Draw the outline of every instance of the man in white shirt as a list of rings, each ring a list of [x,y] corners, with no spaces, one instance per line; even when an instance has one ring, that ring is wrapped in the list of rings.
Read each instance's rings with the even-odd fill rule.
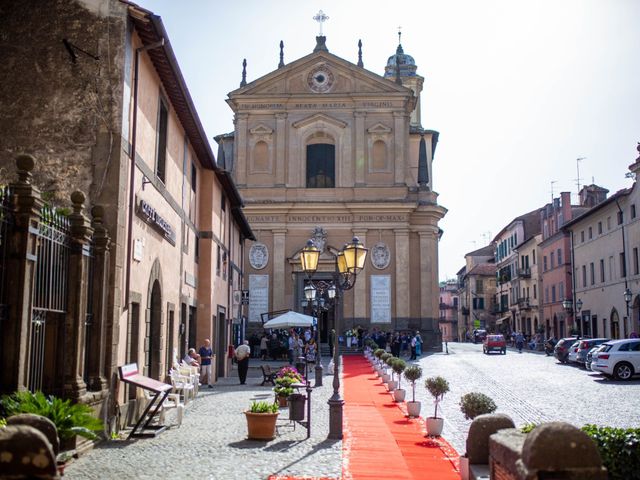
[[[244,385],[246,383],[246,379],[249,365],[249,360],[251,351],[249,345],[249,340],[244,340],[243,344],[239,345],[235,350],[235,354],[238,366],[238,373],[240,381],[240,384]]]

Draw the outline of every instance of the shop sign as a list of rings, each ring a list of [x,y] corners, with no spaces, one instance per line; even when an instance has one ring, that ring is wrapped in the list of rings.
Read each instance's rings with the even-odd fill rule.
[[[157,212],[155,208],[145,201],[140,199],[138,211],[144,220],[151,225],[163,235],[163,237],[173,245],[176,245],[176,236],[174,228]]]

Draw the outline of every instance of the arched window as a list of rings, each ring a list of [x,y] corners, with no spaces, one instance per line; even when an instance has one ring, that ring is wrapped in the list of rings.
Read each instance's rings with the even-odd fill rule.
[[[331,144],[321,143],[307,145],[306,172],[306,188],[331,188],[335,187],[335,146]]]

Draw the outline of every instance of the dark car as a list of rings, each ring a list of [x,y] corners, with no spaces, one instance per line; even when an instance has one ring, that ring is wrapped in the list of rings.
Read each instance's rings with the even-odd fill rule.
[[[575,362],[585,367],[588,352],[594,347],[598,346],[608,341],[610,339],[604,338],[585,339],[587,338],[581,340],[580,339]]]
[[[483,353],[488,354],[492,351],[498,351],[502,354],[506,354],[506,341],[504,336],[500,334],[490,334],[486,336],[483,342]]]
[[[576,337],[567,337],[559,340],[554,349],[554,356],[562,363],[567,363],[570,347],[580,339]]]
[[[473,331],[473,342],[476,343],[482,343],[485,339],[487,335],[487,331],[483,329],[477,329]]]

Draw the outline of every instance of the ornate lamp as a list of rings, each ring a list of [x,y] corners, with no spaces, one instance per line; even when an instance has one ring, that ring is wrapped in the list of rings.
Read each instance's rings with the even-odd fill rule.
[[[578,313],[581,311],[583,304],[582,300],[580,299],[578,299],[576,303],[576,309]]]
[[[346,270],[350,273],[357,275],[364,267],[368,251],[359,240],[358,237],[353,237],[352,242],[346,245],[343,249],[343,253],[346,266]]]
[[[306,246],[302,249],[300,257],[301,261],[301,269],[305,272],[309,278],[314,274],[317,269],[318,264],[320,255],[320,250],[316,247],[310,238],[307,242]]]
[[[311,284],[309,284],[304,287],[304,294],[307,301],[312,302],[315,300],[317,291],[316,292],[316,288]]]
[[[631,300],[632,298],[632,294],[630,289],[628,287],[624,292],[623,294],[625,302],[628,304]]]
[[[565,311],[570,312],[572,309],[572,300],[570,299],[566,299],[566,298],[562,301],[562,305],[565,310]]]

